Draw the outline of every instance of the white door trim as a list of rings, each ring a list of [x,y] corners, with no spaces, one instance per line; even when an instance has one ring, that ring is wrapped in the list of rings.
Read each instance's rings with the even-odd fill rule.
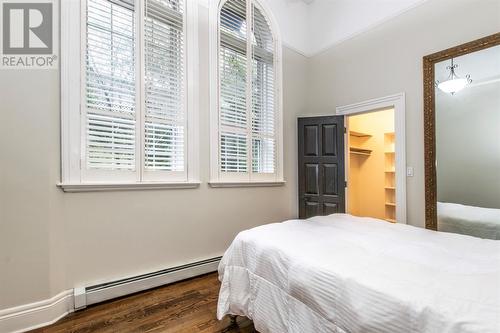
[[[398,223],[407,224],[406,203],[406,151],[405,118],[405,93],[400,93],[392,95],[338,107],[336,109],[336,114],[345,116],[370,112],[390,108],[394,108],[395,120],[395,137],[396,139],[395,148],[396,193],[396,219]]]

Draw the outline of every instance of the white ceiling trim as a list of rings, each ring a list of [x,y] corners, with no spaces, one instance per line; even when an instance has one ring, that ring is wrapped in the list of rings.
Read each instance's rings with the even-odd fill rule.
[[[282,42],[282,46],[287,48],[303,56],[304,57],[309,58],[313,55],[307,53],[291,44],[283,40]]]

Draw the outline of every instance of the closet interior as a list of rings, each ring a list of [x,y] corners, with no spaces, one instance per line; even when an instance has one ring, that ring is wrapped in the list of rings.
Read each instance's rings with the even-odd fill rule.
[[[348,149],[347,160],[347,212],[353,215],[380,218],[392,223],[396,222],[396,213],[395,148],[394,115],[393,109],[372,112],[354,115],[347,117],[346,127],[348,132],[346,143]]]

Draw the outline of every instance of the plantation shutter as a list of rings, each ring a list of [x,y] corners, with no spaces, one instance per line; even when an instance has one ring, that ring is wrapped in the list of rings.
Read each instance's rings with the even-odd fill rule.
[[[276,132],[274,51],[275,45],[270,27],[260,8],[252,3],[250,13],[247,12],[247,2],[243,0],[228,0],[221,9],[220,16],[219,75],[219,125],[220,129],[219,138],[220,149],[219,156],[219,172],[224,173],[245,173],[254,174],[261,173],[274,174],[276,170]],[[248,28],[248,21],[251,25],[251,29]],[[250,62],[246,57],[251,57]]]
[[[185,135],[184,80],[185,76],[184,55],[184,42],[183,2],[179,0],[145,0],[145,24],[144,28],[145,48],[145,141],[144,166],[146,171],[168,171],[181,172],[185,170]]]
[[[229,0],[222,6],[220,17],[220,36],[221,44],[219,49],[220,125],[220,171],[225,172],[248,172],[248,146],[249,139],[247,130],[248,126],[247,115],[247,35],[246,0]]]
[[[253,5],[253,26],[254,36],[252,46],[252,157],[252,172],[257,173],[274,173],[276,161],[276,142],[275,119],[275,88],[274,83],[275,79],[274,70],[274,43],[272,34],[268,23],[266,19],[259,8]]]
[[[187,180],[186,153],[186,86],[184,0],[87,0],[85,70],[85,112],[83,117],[85,124],[84,157],[85,165],[84,180],[104,181],[113,179],[139,181],[166,180]],[[144,7],[143,17],[137,17],[136,2]],[[136,46],[142,51],[137,53]]]
[[[136,109],[135,38],[134,10],[133,1],[117,0],[110,1],[104,0],[87,0],[86,51],[85,64],[86,77],[85,88],[86,118],[85,167],[89,169],[112,170],[135,170],[136,150]]]

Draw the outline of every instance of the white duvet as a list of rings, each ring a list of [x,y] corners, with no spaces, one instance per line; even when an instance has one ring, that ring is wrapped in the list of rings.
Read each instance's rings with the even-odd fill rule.
[[[431,332],[436,333],[457,332],[500,333],[500,241],[481,239],[462,235],[436,232],[400,224],[393,224],[370,218],[359,218],[344,214],[337,214],[324,217],[317,217],[306,220],[294,220],[267,225],[240,232],[224,255],[219,267],[219,277],[222,283],[218,306],[218,319],[227,314],[243,315],[251,318],[258,332],[285,332],[310,333],[325,332],[377,332],[392,333]]]

